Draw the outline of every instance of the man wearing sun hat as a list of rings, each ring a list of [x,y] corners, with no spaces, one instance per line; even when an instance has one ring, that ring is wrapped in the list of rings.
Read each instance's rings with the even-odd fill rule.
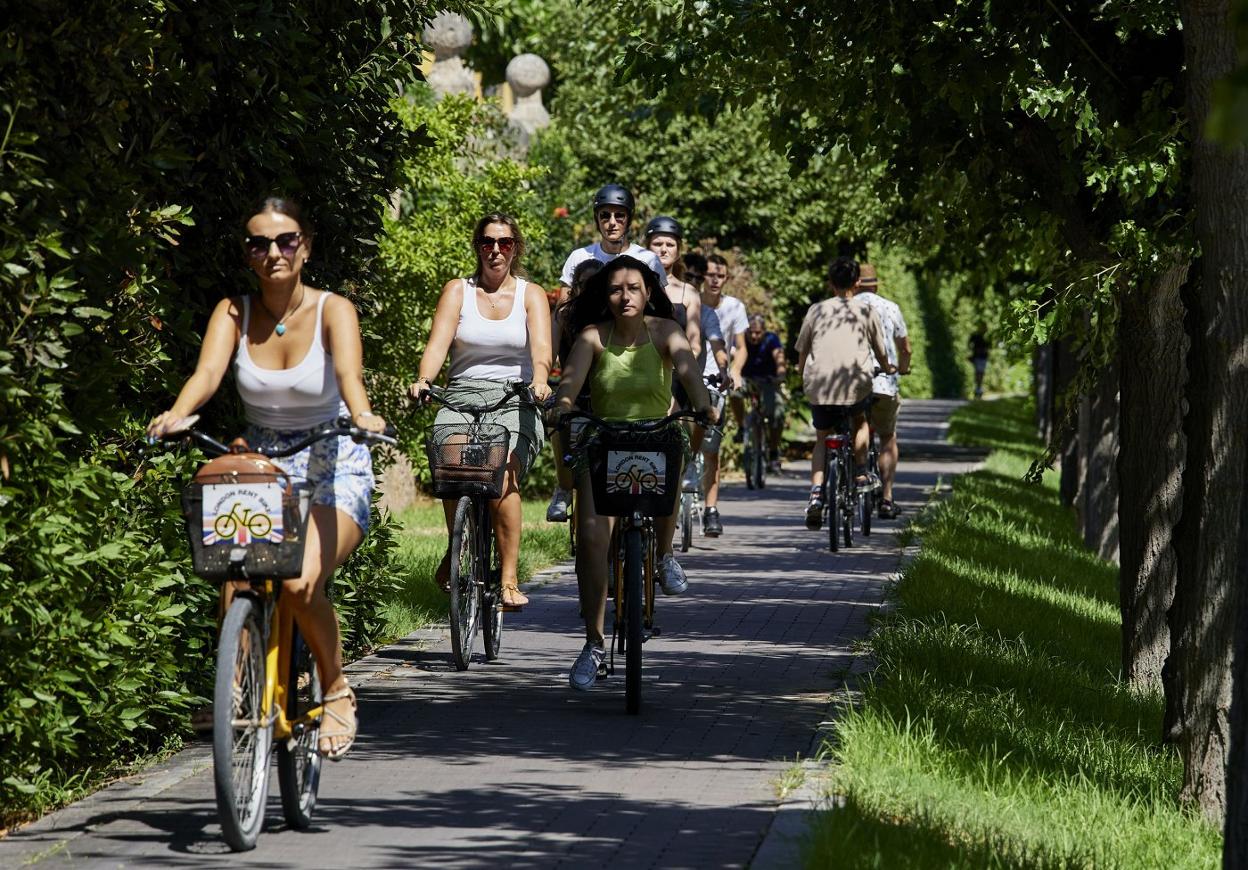
[[[873,401],[870,412],[871,422],[880,440],[879,467],[882,489],[879,505],[879,516],[884,519],[893,519],[899,514],[893,500],[893,484],[899,459],[899,448],[896,434],[898,414],[901,404],[899,392],[899,376],[910,372],[911,346],[905,322],[900,307],[895,303],[880,296],[878,275],[874,265],[863,263],[860,268],[860,280],[854,297],[864,299],[876,312],[880,320],[890,363],[897,367],[897,374],[880,373],[873,380]]]

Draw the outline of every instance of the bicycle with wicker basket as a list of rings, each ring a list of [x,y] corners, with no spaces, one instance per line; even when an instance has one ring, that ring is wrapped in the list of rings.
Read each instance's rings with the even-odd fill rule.
[[[300,633],[287,599],[282,597],[283,581],[299,577],[302,571],[312,489],[304,480],[289,475],[271,461],[296,454],[319,440],[347,436],[362,442],[396,444],[391,426],[384,435],[362,430],[345,417],[320,427],[299,442],[283,450],[252,449],[241,437],[226,445],[192,427],[199,417],[191,416],[185,427],[158,440],[197,442],[210,457],[183,492],[182,507],[196,575],[220,584],[225,611],[219,631],[213,704],[213,763],[216,800],[224,837],[234,851],[253,849],[264,821],[272,749],[276,750],[283,816],[293,829],[308,829],[316,802],[322,759],[317,747],[323,711],[321,683],[313,652]]]
[[[709,426],[707,418],[690,410],[681,410],[660,419],[635,421],[607,421],[577,409],[562,415],[561,423],[580,418],[588,420],[593,430],[582,441],[597,515],[621,518],[613,528],[609,549],[611,586],[614,590],[614,616],[608,673],[614,673],[614,658],[617,651],[625,658],[625,710],[632,715],[639,712],[641,703],[642,644],[651,637],[662,634],[654,619],[657,540],[654,518],[672,515],[681,489],[681,471],[686,445],[685,431],[674,423],[687,417]]]
[[[501,571],[491,520],[490,501],[502,496],[509,455],[510,434],[504,425],[482,421],[483,415],[499,410],[518,395],[522,405],[535,406],[528,385],[516,381],[504,397],[491,406],[476,407],[451,403],[441,388],[430,386],[424,399],[470,417],[471,421],[434,425],[425,443],[434,496],[457,501],[451,525],[450,546],[449,611],[453,661],[458,670],[466,670],[470,665],[477,634],[481,633],[486,661],[496,660],[500,653],[504,610]]]

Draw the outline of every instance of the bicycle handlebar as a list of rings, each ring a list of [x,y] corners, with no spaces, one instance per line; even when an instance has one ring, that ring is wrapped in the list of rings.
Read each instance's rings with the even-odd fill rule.
[[[280,450],[248,447],[248,451],[260,454],[270,458],[284,458],[294,455],[316,442],[331,437],[347,436],[359,443],[369,441],[397,446],[397,431],[393,425],[388,423],[381,434],[355,426],[348,417],[340,417],[313,430],[309,435],[290,447]],[[154,444],[158,441],[170,442],[188,439],[196,441],[211,455],[222,455],[233,452],[231,448],[194,427],[147,438],[149,444]]]
[[[573,409],[558,416],[560,423],[576,418],[583,418],[602,428],[633,432],[652,432],[665,427],[681,419],[691,419],[709,428],[711,424],[707,415],[688,409],[680,409],[662,418],[636,421],[607,421],[581,409]]]
[[[446,388],[430,384],[421,399],[422,403],[434,402],[456,412],[477,416],[499,410],[503,407],[514,397],[519,397],[522,403],[540,409],[542,408],[534,401],[531,387],[523,381],[508,382],[508,393],[491,406],[457,406],[445,397]]]

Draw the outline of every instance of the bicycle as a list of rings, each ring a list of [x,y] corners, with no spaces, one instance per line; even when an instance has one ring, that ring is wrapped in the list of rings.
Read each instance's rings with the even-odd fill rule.
[[[638,714],[641,706],[642,646],[649,637],[662,634],[654,622],[655,574],[657,543],[654,518],[671,514],[679,487],[685,439],[683,430],[671,424],[682,419],[695,419],[705,424],[706,420],[691,410],[681,410],[657,420],[616,422],[606,421],[584,411],[572,410],[563,419],[584,418],[596,428],[586,444],[595,511],[600,515],[618,517],[608,549],[615,608],[608,673],[614,674],[616,651],[625,658],[625,706],[627,714]]]
[[[853,437],[849,418],[846,414],[846,421],[834,432],[825,437],[825,455],[824,478],[822,495],[831,551],[838,552],[842,540],[846,548],[853,546],[853,529],[856,519],[866,535],[870,533],[869,501],[871,497],[871,487],[859,487],[854,470]]]
[[[321,439],[346,436],[362,441],[397,444],[390,426],[384,435],[357,428],[345,417],[320,427],[299,442],[283,450],[251,449],[241,437],[226,445],[194,427],[199,417],[192,416],[185,427],[158,440],[196,441],[212,458],[200,468],[181,496],[195,574],[220,584],[227,609],[219,630],[213,703],[213,761],[216,802],[225,840],[234,852],[253,849],[264,819],[272,749],[275,743],[283,815],[292,829],[307,830],[316,802],[322,759],[317,749],[321,721],[323,689],[313,653],[299,632],[293,612],[282,596],[283,581],[301,576],[312,488],[283,471],[270,460],[292,456]]]
[[[774,379],[752,378],[745,379],[749,408],[743,426],[744,434],[742,458],[748,489],[764,489],[768,469],[769,433],[773,421],[764,400],[764,391],[770,389],[773,394],[772,403],[774,413]]]
[[[704,454],[718,451],[721,429],[711,428],[706,433],[702,447],[689,461],[693,472],[690,476],[698,482],[692,490],[685,490],[682,485],[681,501],[679,509],[680,548],[681,552],[688,552],[692,545],[694,525],[701,513],[704,494]],[[703,378],[713,406],[722,419],[726,398],[724,394],[717,389],[720,379],[718,374]]]
[[[425,399],[472,418],[472,422],[463,422],[435,425],[425,443],[434,495],[442,499],[457,499],[449,543],[451,557],[449,614],[453,661],[458,671],[468,670],[477,634],[481,633],[486,661],[495,661],[500,655],[503,615],[501,570],[492,527],[490,501],[502,495],[509,453],[510,433],[500,424],[480,422],[483,415],[500,409],[516,395],[526,404],[534,407],[528,385],[516,381],[505,396],[489,407],[459,406],[446,399],[442,388],[430,386]]]

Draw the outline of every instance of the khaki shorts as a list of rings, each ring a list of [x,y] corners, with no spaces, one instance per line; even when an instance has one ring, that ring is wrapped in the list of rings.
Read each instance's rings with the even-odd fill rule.
[[[870,411],[871,424],[880,436],[890,436],[896,433],[898,416],[901,403],[899,396],[889,396],[876,393]]]

